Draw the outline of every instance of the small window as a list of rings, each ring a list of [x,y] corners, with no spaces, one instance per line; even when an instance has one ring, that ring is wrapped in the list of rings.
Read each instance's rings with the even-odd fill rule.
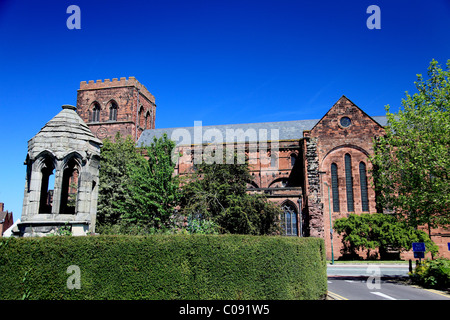
[[[145,123],[144,127],[145,125],[144,129],[150,129],[150,112],[147,111],[146,115],[145,116]]]
[[[340,119],[340,123],[342,127],[346,128],[350,126],[351,124],[351,119],[348,117],[343,117]]]
[[[278,168],[278,159],[276,154],[272,152],[270,156],[271,161],[271,165],[269,166],[272,168]]]
[[[99,122],[100,120],[100,106],[96,101],[92,109],[92,116],[91,121],[94,122]]]
[[[118,109],[117,105],[118,104],[113,101],[111,101],[110,106],[110,113],[109,120],[112,121],[117,121],[117,109]]]
[[[293,168],[295,164],[297,158],[295,154],[292,154],[290,158],[291,162],[291,167]]]
[[[293,205],[288,203],[288,204],[283,205],[282,209],[283,213],[282,221],[282,225],[284,229],[287,236],[298,236],[298,229],[297,225],[298,217],[296,209]]]

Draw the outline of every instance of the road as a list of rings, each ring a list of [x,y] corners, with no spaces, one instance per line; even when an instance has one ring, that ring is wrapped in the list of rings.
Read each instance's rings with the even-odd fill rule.
[[[404,284],[393,279],[397,278],[407,276],[408,270],[408,265],[328,265],[328,288],[329,298],[336,300],[450,300],[450,295],[438,290],[426,289],[421,288]]]
[[[377,275],[383,277],[391,277],[408,276],[409,268],[408,264],[340,264],[330,265],[330,263],[327,267],[327,272],[328,276],[366,276]]]

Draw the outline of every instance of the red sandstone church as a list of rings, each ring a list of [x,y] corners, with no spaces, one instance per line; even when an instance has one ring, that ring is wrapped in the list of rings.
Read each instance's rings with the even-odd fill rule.
[[[165,133],[177,143],[177,151],[182,154],[177,160],[176,173],[182,175],[192,170],[196,156],[212,147],[231,147],[243,152],[249,159],[249,163],[254,180],[248,184],[248,192],[264,193],[270,200],[279,204],[284,212],[284,224],[286,235],[321,237],[325,239],[327,250],[327,258],[331,260],[330,221],[346,216],[350,213],[373,213],[379,211],[370,173],[372,168],[369,158],[373,151],[373,138],[384,134],[386,116],[369,116],[345,96],[341,97],[321,119],[210,126],[203,126],[197,122],[192,127],[155,129],[156,104],[154,96],[133,77],[116,79],[81,82],[77,97],[77,112],[99,139],[114,136],[117,131],[134,138],[138,146],[151,144],[153,137],[160,137]],[[450,234],[435,230],[433,239],[440,247],[441,254],[448,256],[447,245]],[[338,236],[333,237],[334,258],[339,258],[342,244]],[[409,259],[412,254],[407,253],[404,257]]]

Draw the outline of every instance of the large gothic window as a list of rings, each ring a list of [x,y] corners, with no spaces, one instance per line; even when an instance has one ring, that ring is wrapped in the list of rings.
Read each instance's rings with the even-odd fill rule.
[[[354,206],[353,185],[352,170],[351,161],[351,157],[349,153],[345,154],[345,175],[346,185],[347,205],[347,211],[350,212],[354,212]]]
[[[368,190],[367,181],[366,166],[364,162],[360,162],[359,167],[360,179],[361,193],[362,211],[368,212],[369,211]]]
[[[291,203],[287,203],[282,206],[283,215],[282,220],[282,225],[284,229],[287,236],[298,236],[298,228],[297,226],[298,216],[296,208]]]
[[[334,212],[338,212],[340,211],[339,202],[339,193],[338,178],[337,167],[336,163],[332,163],[331,166],[331,177],[332,191],[333,211]]]

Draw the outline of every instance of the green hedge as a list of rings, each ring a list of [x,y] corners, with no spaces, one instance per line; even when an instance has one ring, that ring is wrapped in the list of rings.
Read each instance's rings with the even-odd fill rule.
[[[327,285],[324,239],[264,236],[218,235],[155,235],[151,236],[97,236],[77,237],[65,236],[40,238],[0,239],[0,299],[179,299],[183,300],[212,299],[274,299],[321,299],[326,295]],[[67,273],[67,268],[72,265],[80,267],[81,289],[67,289],[67,280],[72,275]]]
[[[434,260],[425,259],[427,260],[422,261],[422,264],[416,267],[414,271],[410,275],[411,279],[416,283],[423,286],[433,288],[443,289],[450,290],[450,259],[438,258]]]

